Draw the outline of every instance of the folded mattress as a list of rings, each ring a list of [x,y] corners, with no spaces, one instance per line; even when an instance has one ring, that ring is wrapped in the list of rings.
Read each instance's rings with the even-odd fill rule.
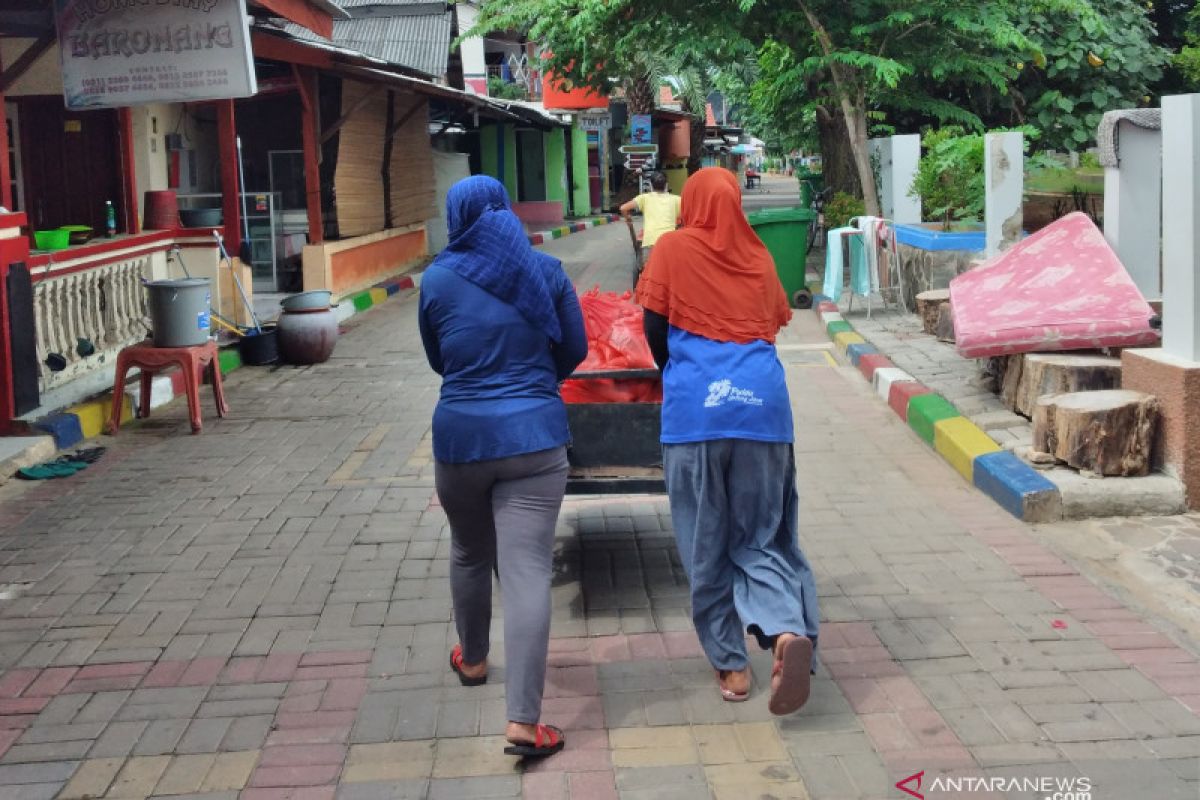
[[[962,356],[976,358],[1032,352],[1152,345],[1160,338],[1149,322],[1154,313],[1097,227],[1086,214],[1075,211],[1021,241],[988,262],[953,279],[949,286],[957,349]]]

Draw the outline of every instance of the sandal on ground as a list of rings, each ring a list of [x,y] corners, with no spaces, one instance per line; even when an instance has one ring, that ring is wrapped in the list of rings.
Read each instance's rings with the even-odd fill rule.
[[[59,458],[55,460],[32,466],[19,469],[16,473],[18,477],[28,480],[41,480],[68,477],[87,467],[86,463]]]
[[[777,715],[791,714],[799,709],[807,702],[810,692],[813,645],[811,640],[801,635],[788,641],[776,655],[772,675],[772,690],[768,706],[771,713]],[[774,682],[774,677],[779,677],[778,684]]]
[[[452,670],[457,674],[462,685],[470,687],[482,685],[487,683],[487,674],[477,677],[472,677],[465,674],[462,669],[464,663],[461,644],[456,644],[450,654],[449,663]]]
[[[565,741],[562,730],[554,726],[539,723],[535,727],[535,742],[511,742],[504,750],[504,754],[530,758],[540,758],[552,755],[562,750],[565,745]]]
[[[106,447],[96,447],[92,448],[77,450],[69,459],[90,464],[98,461],[103,456],[106,451]]]
[[[719,690],[723,700],[727,702],[744,702],[749,699],[749,690],[743,692],[739,692],[729,689],[725,684],[726,677],[733,671],[730,670],[718,670],[717,674]]]

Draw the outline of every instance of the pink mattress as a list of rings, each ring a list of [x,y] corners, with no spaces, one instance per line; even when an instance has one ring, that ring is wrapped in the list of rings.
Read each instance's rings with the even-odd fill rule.
[[[1076,211],[1023,240],[980,267],[961,274],[949,283],[957,349],[963,356],[976,358],[1039,351],[1056,351],[1157,344],[1159,334],[1148,325],[1153,312],[1098,229],[1087,215]]]

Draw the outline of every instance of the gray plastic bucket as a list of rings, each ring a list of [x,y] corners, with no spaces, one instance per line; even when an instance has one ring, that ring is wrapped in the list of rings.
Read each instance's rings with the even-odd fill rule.
[[[210,333],[210,321],[209,312],[211,300],[210,278],[187,278],[185,279],[152,281],[147,283],[148,303],[153,333],[153,342],[156,347],[182,347],[203,344],[208,340]]]

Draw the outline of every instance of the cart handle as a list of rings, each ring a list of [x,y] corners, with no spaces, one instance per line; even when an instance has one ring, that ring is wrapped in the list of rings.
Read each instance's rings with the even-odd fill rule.
[[[661,372],[657,369],[645,368],[643,369],[603,370],[574,372],[569,377],[570,379],[583,380],[610,379],[636,379],[661,378]]]

